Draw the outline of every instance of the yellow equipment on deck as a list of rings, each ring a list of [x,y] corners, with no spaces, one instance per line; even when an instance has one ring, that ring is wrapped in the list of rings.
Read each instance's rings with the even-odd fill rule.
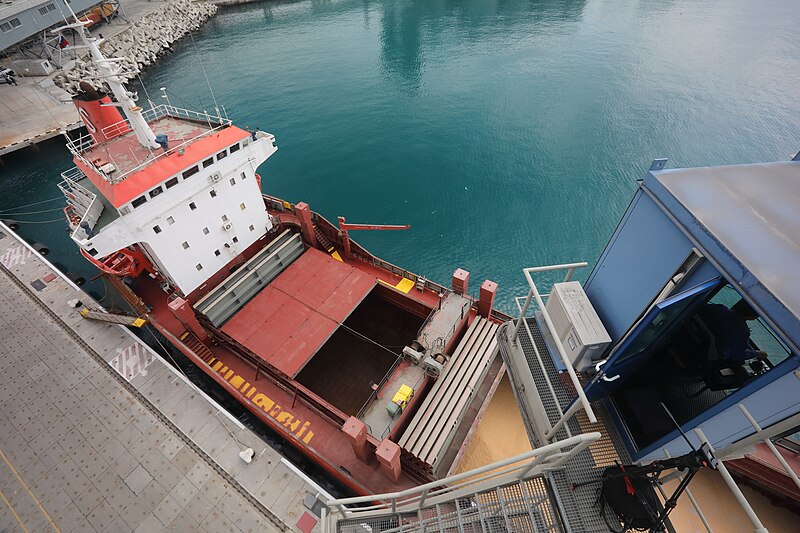
[[[413,396],[414,390],[410,387],[406,385],[401,385],[401,386],[390,402],[387,406],[387,411],[392,418],[394,418],[404,410]]]

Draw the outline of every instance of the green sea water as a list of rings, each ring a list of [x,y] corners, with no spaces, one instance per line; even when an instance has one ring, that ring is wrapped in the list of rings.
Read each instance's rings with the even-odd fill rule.
[[[305,201],[331,220],[343,214],[350,222],[412,224],[410,232],[354,232],[352,236],[380,257],[447,285],[457,266],[471,271],[473,290],[486,277],[500,283],[499,307],[511,312],[513,297],[526,293],[521,269],[527,266],[597,259],[652,158],[669,157],[671,167],[726,164],[790,159],[800,148],[800,29],[800,2],[793,0],[587,0],[583,1],[479,0],[268,1],[224,9],[191,38],[186,38],[141,77],[150,97],[160,102],[159,87],[166,87],[173,105],[213,110],[206,75],[217,101],[237,124],[274,132],[280,150],[259,169],[265,192],[294,201]],[[57,196],[58,173],[71,165],[58,140],[7,158],[0,172],[0,210]],[[24,225],[25,236],[50,244],[53,258],[74,270],[89,271],[59,224]],[[17,218],[48,221],[53,213],[40,213]]]

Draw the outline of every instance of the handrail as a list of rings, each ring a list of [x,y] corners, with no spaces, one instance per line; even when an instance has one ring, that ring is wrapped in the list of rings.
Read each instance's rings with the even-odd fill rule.
[[[193,137],[184,140],[180,143],[172,146],[166,151],[162,151],[158,154],[154,153],[144,161],[123,173],[112,176],[95,167],[93,163],[84,157],[83,153],[91,148],[98,145],[97,141],[89,134],[74,138],[67,137],[67,147],[74,156],[93,169],[105,179],[111,183],[119,183],[127,177],[165,156],[176,152],[198,139],[203,138],[233,123],[228,119],[204,113],[162,104],[143,112],[145,119],[149,122],[165,117],[170,117],[207,123],[209,129]],[[122,132],[122,128],[127,126],[127,121],[123,120],[105,127],[102,131],[104,135],[117,135]]]
[[[523,272],[530,288],[527,296],[510,338],[512,343],[516,343],[522,325],[532,300],[535,300],[539,310],[552,337],[560,356],[578,396],[579,402],[575,402],[550,429],[545,435],[546,440],[551,440],[570,418],[578,411],[578,406],[582,407],[586,414],[590,423],[597,423],[597,418],[569,359],[550,316],[543,301],[540,293],[532,277],[532,273],[561,270],[568,270],[563,281],[568,282],[577,268],[587,267],[589,263],[583,262],[524,268]]]
[[[340,519],[391,512],[404,512],[422,508],[425,504],[432,505],[513,482],[533,478],[547,471],[559,468],[573,456],[586,448],[602,436],[598,431],[579,435],[540,447],[525,453],[468,471],[401,491],[377,495],[334,499],[326,502],[331,513],[340,515]],[[348,505],[374,503],[364,507],[347,507]],[[323,532],[328,524],[323,523]]]

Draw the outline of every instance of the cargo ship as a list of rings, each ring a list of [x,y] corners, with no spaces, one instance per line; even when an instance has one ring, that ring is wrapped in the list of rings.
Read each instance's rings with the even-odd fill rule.
[[[469,296],[469,272],[455,268],[451,287],[445,287],[375,257],[349,238],[349,231],[407,229],[403,226],[350,224],[341,216],[336,226],[303,203],[294,204],[262,193],[262,178],[255,170],[278,150],[272,134],[238,128],[225,116],[155,104],[144,111],[124,84],[119,61],[104,58],[97,38],[83,37],[97,67],[103,70],[111,96],[84,82],[73,99],[88,134],[67,140],[76,166],[61,175],[70,232],[82,255],[100,270],[139,315],[147,319],[158,332],[266,424],[355,493],[370,494],[404,489],[445,475],[457,467],[479,418],[505,371],[494,336],[500,324],[509,318],[492,307],[498,285],[486,279],[477,298]]]

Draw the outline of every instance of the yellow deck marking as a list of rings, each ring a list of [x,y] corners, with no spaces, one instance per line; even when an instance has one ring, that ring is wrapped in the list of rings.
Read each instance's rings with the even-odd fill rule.
[[[402,278],[395,287],[402,292],[407,293],[415,286],[414,282],[406,278]]]
[[[179,337],[179,340],[182,341],[186,339],[188,337],[189,333],[190,332],[186,331]]]
[[[257,393],[257,389],[234,371],[223,365],[221,361],[217,361],[212,368],[247,398],[260,408],[271,418],[283,426],[297,439],[309,444],[314,435],[313,431],[308,430],[311,424],[308,420],[304,422],[293,413],[280,405],[263,393]]]
[[[2,491],[0,491],[0,495],[12,514],[19,524],[22,529],[25,533],[29,533],[29,531],[25,525],[24,525],[19,516],[14,509]]]
[[[406,278],[402,278],[400,282],[395,285],[390,284],[390,283],[380,279],[378,281],[386,286],[394,288],[406,294],[415,286],[414,282]]]
[[[61,533],[61,531],[33,493],[28,486],[20,476],[15,468],[4,453],[0,448],[0,455],[20,483],[32,499],[46,519],[48,520],[49,524],[56,532]]]
[[[338,261],[343,262],[343,261],[338,251],[334,251],[331,255],[331,257]]]

